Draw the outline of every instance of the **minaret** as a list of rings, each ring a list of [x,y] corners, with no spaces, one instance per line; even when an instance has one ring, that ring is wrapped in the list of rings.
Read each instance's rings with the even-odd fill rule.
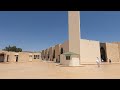
[[[68,33],[69,47],[69,52],[71,52],[76,53],[80,55],[80,16],[80,11],[68,11]],[[79,55],[79,60],[80,58],[80,57]]]

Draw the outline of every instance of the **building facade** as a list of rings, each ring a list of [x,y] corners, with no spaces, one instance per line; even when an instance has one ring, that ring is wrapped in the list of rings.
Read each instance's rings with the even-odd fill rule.
[[[76,60],[78,61],[73,60],[71,60],[73,62],[81,62],[78,64],[82,63],[80,64],[89,63],[96,63],[97,56],[102,62],[109,62],[110,59],[113,62],[119,62],[120,60],[120,42],[106,43],[102,43],[98,41],[90,40],[81,39],[80,30],[80,11],[68,11],[68,40],[61,44],[56,44],[58,45],[53,46],[53,53],[50,49],[46,49],[49,50],[50,50],[50,54],[53,58],[50,57],[50,60],[52,59],[52,61],[58,62],[62,62],[62,64],[67,63],[70,61],[66,61],[65,62],[64,52],[65,53],[71,53],[71,52],[79,55],[79,60],[79,61],[78,60],[77,58]],[[46,53],[42,53],[41,57],[42,56],[46,56],[47,55]],[[49,60],[48,58],[43,58],[46,60],[48,59]],[[66,60],[68,59],[68,57],[66,57]],[[45,50],[41,51],[44,52]],[[70,58],[69,56],[70,60],[72,58]],[[64,60],[64,61],[63,61],[60,60]]]
[[[87,63],[96,63],[97,56],[102,62],[109,62],[110,59],[113,62],[119,62],[120,60],[120,42],[107,43],[102,43],[98,41],[90,40],[81,39],[80,30],[80,11],[68,11],[68,40],[63,43],[55,45],[56,46],[49,47],[43,50],[42,51],[41,53],[37,52],[17,52],[19,53],[14,52],[0,51],[0,62],[24,62],[37,60],[41,60],[53,61],[59,63],[71,65],[77,65]]]
[[[6,51],[0,51],[0,62],[27,62],[32,61],[41,60],[41,53],[39,52],[12,52],[8,51],[10,52]]]

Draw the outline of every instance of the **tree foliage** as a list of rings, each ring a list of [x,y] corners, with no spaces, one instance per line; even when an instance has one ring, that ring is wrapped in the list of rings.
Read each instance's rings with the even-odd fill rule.
[[[20,48],[15,47],[17,46],[12,46],[8,45],[10,46],[4,48],[3,50],[6,51],[11,51],[18,52],[22,52],[22,49]]]

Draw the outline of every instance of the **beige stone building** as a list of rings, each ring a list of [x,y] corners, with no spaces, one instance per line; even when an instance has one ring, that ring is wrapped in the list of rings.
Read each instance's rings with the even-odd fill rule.
[[[115,43],[100,43],[101,48],[100,46],[101,56],[101,58],[105,59],[103,60],[107,62],[107,60],[108,62],[110,58],[111,59],[113,63],[114,62],[119,62],[120,60],[120,55],[119,51],[120,53],[119,44]]]
[[[120,43],[118,44],[114,42],[115,43],[101,43],[98,41],[90,40],[80,39],[80,43],[81,41],[79,48],[80,46],[80,62],[81,64],[88,63],[88,64],[92,63],[96,63],[96,59],[98,56],[101,61],[103,60],[103,62],[109,62],[109,58],[110,60],[111,58],[112,62],[119,62],[120,60]],[[55,59],[55,62],[60,62],[60,55],[69,51],[68,49],[69,41],[67,41],[62,44],[58,44],[51,48],[53,48],[52,50],[53,52],[50,51],[50,55],[49,60],[54,61]],[[41,53],[41,56],[45,56],[45,54]],[[54,57],[54,53],[55,51],[55,55]],[[42,51],[44,51],[43,49]],[[46,59],[45,57],[44,59]],[[57,49],[54,49],[55,48]]]
[[[49,53],[50,56],[48,57],[51,59],[45,58],[44,59],[44,60],[49,59],[47,60],[51,60],[55,62],[60,62],[60,64],[61,64],[72,66],[70,65],[75,66],[86,63],[88,64],[92,63],[96,63],[97,56],[102,62],[109,62],[109,58],[112,62],[119,62],[120,60],[120,42],[107,43],[102,43],[99,41],[90,40],[82,39],[80,37],[80,11],[68,11],[68,40],[61,44],[58,44],[49,49],[49,48],[47,49]],[[43,54],[40,56],[44,57],[48,54],[45,53],[41,53]],[[42,50],[42,52],[46,51],[44,50]]]
[[[58,44],[54,46],[49,47],[43,50],[42,51],[41,53],[37,52],[17,52],[19,53],[14,52],[0,51],[0,62],[24,62],[38,60],[43,59],[41,60],[53,61],[64,65],[73,66],[80,66],[78,65],[86,63],[88,64],[92,63],[96,63],[97,56],[102,62],[109,62],[109,58],[112,62],[120,62],[120,42],[104,43],[99,42],[101,41],[97,41],[91,40],[81,39],[80,30],[80,12],[78,11],[68,11],[68,41],[67,39],[64,43]]]
[[[39,52],[12,52],[4,51],[0,51],[0,62],[26,62],[30,61],[41,60],[41,53]]]

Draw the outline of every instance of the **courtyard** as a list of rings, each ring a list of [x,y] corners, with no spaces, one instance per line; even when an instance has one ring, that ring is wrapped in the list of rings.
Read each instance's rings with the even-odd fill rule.
[[[44,61],[40,60],[42,61],[26,62],[14,62],[16,63],[10,62],[11,63],[4,62],[0,63],[0,79],[119,79],[120,77],[120,63],[110,63],[112,64],[107,63],[101,64],[101,66],[99,69],[96,64],[92,64],[86,65],[87,64],[82,65],[79,67],[70,67],[62,66],[57,63],[50,62]]]

